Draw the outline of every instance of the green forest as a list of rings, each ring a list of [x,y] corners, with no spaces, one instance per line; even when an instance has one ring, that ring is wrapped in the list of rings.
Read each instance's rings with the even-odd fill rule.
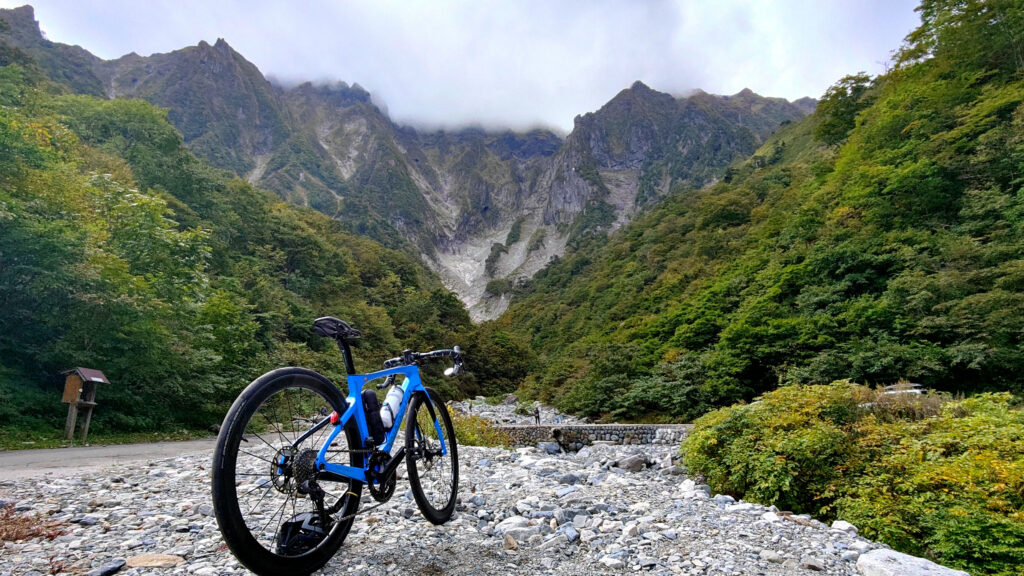
[[[105,100],[73,94],[46,79],[32,59],[8,47],[0,58],[0,197],[0,415],[0,445],[20,446],[25,440],[55,438],[63,426],[65,407],[60,402],[61,371],[77,366],[103,369],[112,384],[101,389],[93,430],[101,434],[207,428],[220,422],[229,403],[248,382],[268,369],[285,365],[307,365],[340,381],[344,366],[334,345],[311,334],[313,318],[328,314],[345,318],[366,333],[356,353],[357,366],[366,371],[405,348],[432,348],[456,343],[454,335],[470,327],[463,305],[415,258],[344,231],[342,224],[310,209],[297,208],[222,171],[209,168],[187,151],[165,111],[138,100]]]
[[[680,190],[604,242],[591,242],[549,266],[517,291],[511,309],[488,329],[502,331],[538,353],[522,388],[530,395],[587,416],[617,420],[689,421],[712,409],[752,399],[781,385],[849,380],[886,385],[905,378],[934,389],[967,394],[985,391],[1024,393],[1024,7],[1013,1],[969,2],[927,0],[918,8],[922,22],[896,53],[891,71],[879,77],[857,74],[841,79],[824,94],[814,115],[781,128],[754,156],[729,168],[719,184],[699,190]]]
[[[406,347],[429,348],[461,342],[471,354],[470,378],[450,395],[516,391],[591,418],[625,421],[690,421],[715,408],[753,399],[782,385],[830,382],[839,379],[882,385],[906,379],[953,393],[1024,390],[1024,11],[1017,2],[925,1],[919,8],[922,24],[906,38],[885,75],[854,74],[841,79],[824,94],[814,115],[785,124],[752,156],[730,166],[716,184],[699,189],[679,188],[610,237],[587,235],[529,281],[493,288],[513,295],[512,307],[498,320],[472,327],[462,305],[410,251],[397,251],[350,232],[354,226],[290,204],[192,156],[163,110],[140,101],[78,95],[24,52],[6,45],[0,51],[0,220],[0,360],[0,430],[59,428],[62,406],[55,401],[61,371],[80,364],[102,368],[115,384],[103,393],[108,410],[98,411],[97,430],[136,431],[209,427],[245,382],[269,367],[301,363],[339,377],[338,352],[308,331],[312,318],[327,313],[348,319],[368,335],[357,355],[363,369]]]

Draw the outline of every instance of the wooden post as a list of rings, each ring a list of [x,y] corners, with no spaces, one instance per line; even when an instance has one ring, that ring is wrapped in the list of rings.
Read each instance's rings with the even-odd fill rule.
[[[95,400],[97,385],[93,382],[84,382],[83,399],[78,404],[84,412],[83,416],[81,442],[85,445],[93,409],[96,405]]]
[[[65,435],[65,441],[72,441],[74,433],[78,410],[77,403],[69,403],[69,410],[66,422]]]

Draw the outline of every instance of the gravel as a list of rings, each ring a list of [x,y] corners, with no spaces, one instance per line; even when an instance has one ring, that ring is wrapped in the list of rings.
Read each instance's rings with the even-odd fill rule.
[[[882,546],[859,537],[851,526],[830,527],[810,518],[710,493],[708,487],[684,475],[672,461],[675,447],[594,445],[575,453],[549,454],[529,447],[512,450],[460,446],[460,502],[455,517],[445,526],[433,526],[421,517],[403,478],[390,502],[359,517],[344,545],[322,572],[326,574],[593,574],[644,571],[659,574],[783,575],[788,574],[855,574],[858,557]],[[0,545],[0,575],[89,574],[140,575],[144,574],[193,575],[248,574],[224,547],[211,512],[209,484],[210,453],[202,452],[145,462],[137,462],[71,476],[16,480],[0,483],[0,499],[13,501],[17,508],[67,522],[67,532],[53,541],[34,540]],[[143,566],[156,554],[164,568]]]

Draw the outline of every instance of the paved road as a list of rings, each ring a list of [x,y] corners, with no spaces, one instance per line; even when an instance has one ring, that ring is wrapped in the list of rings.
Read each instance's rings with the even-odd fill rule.
[[[201,440],[117,445],[7,451],[0,451],[0,481],[57,476],[103,468],[115,464],[173,456],[185,453],[205,451],[211,452],[215,443],[215,438]]]

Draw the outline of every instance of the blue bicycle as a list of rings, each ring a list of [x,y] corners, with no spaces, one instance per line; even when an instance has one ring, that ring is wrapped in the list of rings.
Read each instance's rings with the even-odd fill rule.
[[[384,363],[384,370],[356,375],[349,342],[362,335],[344,321],[325,316],[314,321],[315,333],[335,340],[345,359],[348,389],[347,399],[329,379],[311,370],[291,367],[271,371],[252,382],[233,403],[221,427],[213,460],[212,489],[215,516],[227,546],[244,566],[261,575],[308,574],[324,566],[342,545],[357,514],[364,485],[377,504],[363,509],[363,513],[388,501],[394,493],[399,466],[404,460],[412,493],[423,516],[435,525],[449,521],[455,508],[459,476],[456,436],[450,416],[441,396],[421,383],[418,365],[447,357],[455,364],[444,372],[453,377],[462,369],[463,357],[459,348],[421,353],[408,351]],[[391,388],[382,406],[375,392],[362,387],[380,379],[377,389]],[[404,430],[404,445],[392,456],[392,446]]]

